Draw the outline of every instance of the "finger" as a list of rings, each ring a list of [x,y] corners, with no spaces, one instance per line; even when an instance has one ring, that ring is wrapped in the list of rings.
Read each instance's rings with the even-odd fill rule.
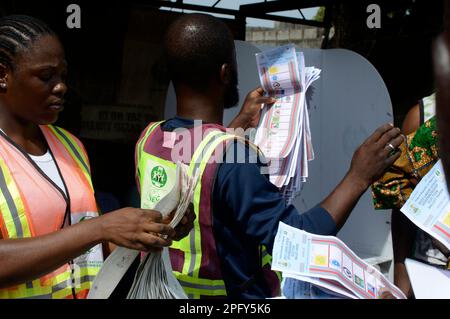
[[[264,93],[264,89],[260,86],[259,86],[252,91],[252,92],[256,92],[257,94],[262,96]]]
[[[368,143],[376,143],[381,137],[384,133],[393,128],[393,124],[389,123],[386,123],[375,130],[373,134],[365,141]]]
[[[161,222],[162,220],[162,214],[159,212],[154,210],[144,209],[140,209],[145,215],[145,217],[149,220],[156,222]]]
[[[146,233],[141,233],[138,238],[139,242],[143,245],[149,248],[158,247],[166,247],[171,245],[173,240],[169,239],[165,239],[155,235]]]
[[[401,152],[397,151],[391,155],[385,160],[386,168],[387,168],[391,167],[394,162],[401,156]]]
[[[144,232],[149,233],[153,233],[157,234],[166,235],[169,237],[173,237],[175,234],[175,230],[171,227],[169,225],[156,223],[151,223],[149,224],[144,224],[143,227]]]
[[[265,97],[260,97],[256,99],[255,103],[258,104],[274,104],[276,101],[276,99],[270,96],[263,96]]]
[[[384,133],[376,143],[377,144],[383,147],[392,140],[401,135],[401,132],[399,128],[392,128]]]
[[[384,152],[385,156],[393,155],[391,153],[395,151],[396,152],[401,152],[401,150],[399,148],[401,144],[402,144],[404,140],[403,135],[400,135],[395,138],[387,143],[384,148]]]

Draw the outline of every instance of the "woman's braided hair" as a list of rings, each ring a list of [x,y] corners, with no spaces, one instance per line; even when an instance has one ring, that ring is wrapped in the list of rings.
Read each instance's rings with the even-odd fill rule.
[[[55,35],[55,33],[43,22],[38,19],[24,15],[11,15],[0,18],[0,63],[8,67],[12,70],[14,70],[14,66],[13,59],[20,51],[29,48],[38,37],[45,35]]]

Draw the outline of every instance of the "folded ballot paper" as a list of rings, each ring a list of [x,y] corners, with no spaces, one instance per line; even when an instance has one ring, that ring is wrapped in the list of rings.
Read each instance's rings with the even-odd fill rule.
[[[185,164],[178,162],[174,171],[164,170],[165,181],[164,188],[159,184],[151,182],[163,167],[156,166],[152,169],[147,170],[145,174],[154,174],[150,176],[144,176],[144,182],[141,191],[141,208],[159,210],[164,218],[174,211],[174,215],[169,225],[174,228],[180,222],[193,198],[195,188],[198,182],[198,175],[191,177]],[[162,252],[142,254],[141,262],[135,275],[134,281],[127,297],[129,299],[188,299],[172,272],[168,248],[164,248]],[[135,250],[122,247],[117,247],[105,261],[103,266],[97,276],[87,298],[94,299],[105,299],[109,297],[140,252]],[[154,198],[162,198],[156,202]]]
[[[291,278],[299,280],[298,287],[295,287],[296,280],[288,282],[291,287],[284,287],[284,291],[295,289],[299,291],[289,291],[290,296],[303,295],[305,291],[303,281],[321,288],[322,296],[326,294],[328,298],[377,299],[381,292],[387,290],[399,299],[406,299],[405,295],[375,268],[362,260],[339,239],[332,236],[321,236],[308,233],[280,222],[274,244],[272,256],[272,270],[281,271],[284,278]]]
[[[269,169],[270,181],[275,185],[280,188],[289,204],[298,193],[302,184],[308,176],[308,161],[314,160],[314,153],[312,144],[308,111],[306,100],[306,93],[311,83],[319,78],[321,70],[314,67],[306,67],[303,52],[297,52],[293,43],[283,46],[256,54],[257,65],[261,84],[267,95],[273,96],[277,101],[270,107],[264,106],[262,111],[261,118],[255,137],[255,144],[259,146],[269,162]]]

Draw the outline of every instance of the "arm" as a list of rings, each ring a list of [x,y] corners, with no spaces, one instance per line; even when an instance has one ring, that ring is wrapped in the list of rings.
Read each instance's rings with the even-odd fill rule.
[[[226,207],[243,232],[252,239],[266,246],[270,253],[272,248],[279,221],[283,222],[311,233],[326,235],[336,235],[337,227],[341,227],[360,197],[368,187],[398,156],[398,152],[388,157],[389,149],[384,146],[389,142],[397,148],[403,140],[398,129],[394,128],[389,123],[381,127],[360,146],[353,158],[351,168],[344,179],[336,188],[322,203],[303,214],[299,214],[293,205],[286,206],[285,201],[277,188],[261,172],[261,165],[253,164],[247,155],[244,161],[238,159],[233,163],[223,163],[219,168],[214,188],[214,204]],[[246,153],[235,149],[235,154],[244,154]]]
[[[391,124],[385,124],[377,129],[355,152],[352,159],[350,168],[344,178],[325,200],[320,205],[327,210],[335,221],[338,228],[342,227],[359,199],[369,186],[382,175],[387,168],[391,166],[400,155],[398,151],[392,154],[390,148],[386,146],[388,142],[397,148],[403,143],[403,138],[398,128],[394,128]]]
[[[85,251],[99,243],[112,242],[117,245],[144,251],[170,245],[172,241],[160,238],[157,234],[174,235],[174,230],[168,226],[160,223],[161,217],[160,212],[131,208],[126,208],[70,226],[50,234],[31,238],[15,239],[0,239],[0,287],[7,287],[37,278],[54,270],[85,252]]]

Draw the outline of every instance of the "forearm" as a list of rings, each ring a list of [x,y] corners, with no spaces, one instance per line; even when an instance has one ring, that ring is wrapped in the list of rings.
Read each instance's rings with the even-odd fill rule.
[[[362,195],[367,189],[369,185],[358,178],[349,172],[330,194],[330,195],[321,202],[320,206],[328,211],[335,222],[338,229],[340,229],[345,223],[349,215]]]
[[[247,128],[250,121],[247,117],[241,114],[238,114],[228,125],[227,127],[230,128],[234,129],[238,129],[240,128],[244,130]]]
[[[101,217],[85,221],[53,233],[32,238],[16,239],[8,239],[0,240],[0,287],[7,287],[40,277],[56,269],[62,265],[77,257],[103,240],[100,224]]]

